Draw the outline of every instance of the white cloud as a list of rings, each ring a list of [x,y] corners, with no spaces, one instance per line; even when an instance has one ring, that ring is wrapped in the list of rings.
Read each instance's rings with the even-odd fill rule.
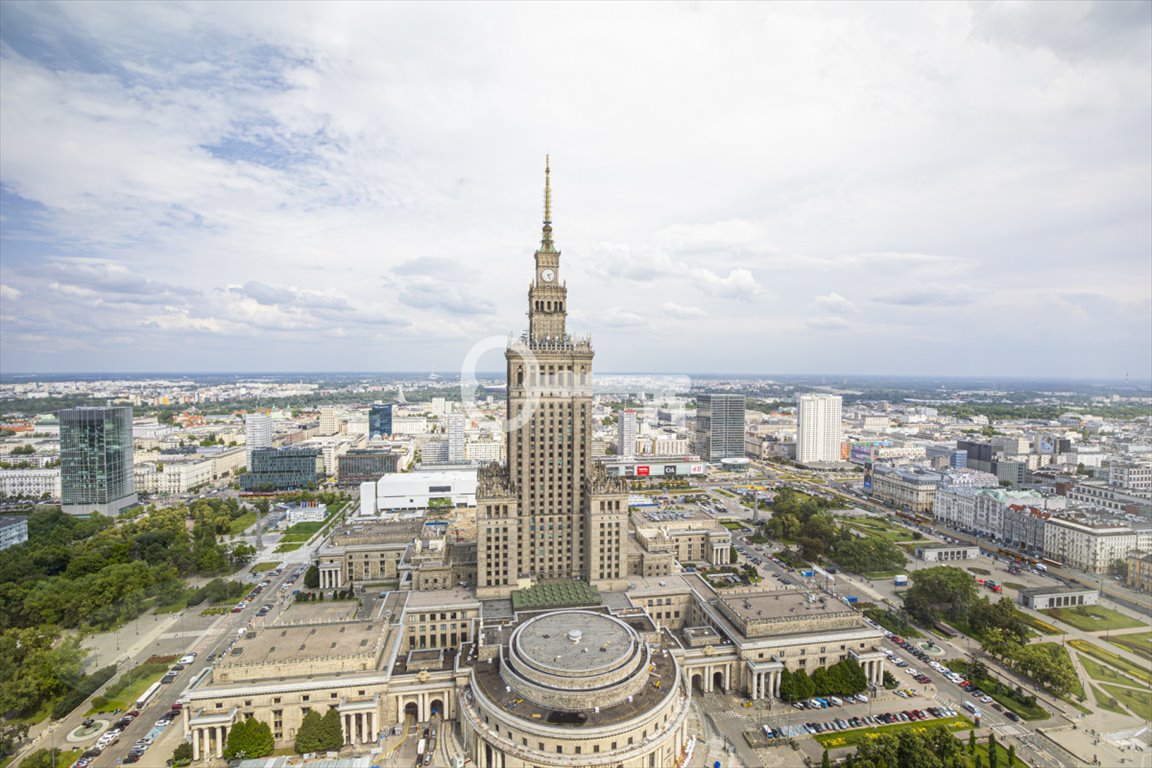
[[[707,312],[698,307],[681,305],[674,302],[665,302],[661,306],[664,313],[668,316],[679,319],[699,319],[707,316]]]
[[[1092,345],[1100,368],[1087,371],[1044,349],[1019,343],[1004,372],[1102,373],[1152,370],[1152,334],[1139,311],[1152,283],[1147,212],[1152,206],[1152,87],[1148,3],[862,4],[834,9],[802,5],[464,6],[291,3],[274,13],[246,4],[111,3],[3,3],[0,44],[0,174],[3,298],[0,344],[0,369],[182,368],[193,346],[209,369],[277,367],[286,359],[345,369],[369,359],[399,370],[461,355],[473,339],[520,329],[539,231],[542,156],[552,152],[555,226],[574,322],[625,329],[662,316],[684,318],[674,348],[637,347],[627,331],[599,333],[597,365],[617,368],[744,367],[743,349],[716,344],[733,326],[796,348],[770,364],[806,371],[841,365],[869,343],[938,338],[954,331],[955,317],[1070,310],[1079,321],[1062,332],[1066,345]],[[955,356],[931,345],[906,358],[918,370],[953,371]],[[996,346],[1005,330],[972,322],[966,332],[974,349]],[[1101,332],[1108,323],[1131,323],[1123,345]]]

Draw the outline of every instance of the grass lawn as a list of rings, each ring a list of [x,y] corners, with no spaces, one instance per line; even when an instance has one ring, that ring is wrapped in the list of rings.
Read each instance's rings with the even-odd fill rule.
[[[280,543],[273,552],[277,554],[291,552],[296,550],[303,546],[305,542],[301,541],[301,542]]]
[[[1062,634],[1060,629],[1038,618],[1024,612],[1020,610],[1019,614],[1022,618],[1024,622],[1029,628],[1033,629],[1042,634],[1051,635]]]
[[[1026,588],[1026,586],[1022,584],[1015,582],[1001,582],[1002,586],[1007,589],[1012,589],[1018,591]]]
[[[724,520],[726,521],[720,521],[720,524],[727,529],[735,531],[740,531],[751,530],[741,523],[734,521]]]
[[[967,739],[961,739],[965,747],[963,754],[969,766],[982,765],[989,766],[989,745],[986,737],[977,740],[975,754],[969,755],[967,751]],[[998,741],[996,747],[998,761],[997,764],[998,768],[1007,768],[1009,764],[1008,759],[1009,753],[1007,748]],[[1028,764],[1016,756],[1010,768],[1030,768]],[[981,762],[976,762],[979,757]]]
[[[157,603],[154,608],[154,612],[157,614],[173,613],[187,608],[187,600],[191,595],[194,590],[188,589],[184,589],[180,595],[174,600],[168,603],[162,604]]]
[[[200,613],[201,616],[221,615],[231,612],[231,608],[227,606],[216,606],[204,609]]]
[[[1140,685],[1126,676],[1109,667],[1090,658],[1085,654],[1080,654],[1080,661],[1088,675],[1095,680],[1100,682],[1134,686]]]
[[[255,524],[257,520],[257,516],[255,511],[251,511],[243,514],[230,522],[230,534],[234,536],[243,533],[249,527]]]
[[[910,730],[921,731],[936,725],[943,725],[955,731],[972,729],[972,721],[962,716],[922,721],[908,722],[869,728],[862,728],[824,734],[818,734],[813,737],[816,741],[826,748],[831,749],[853,746],[867,740],[874,739],[883,734],[894,734],[903,730]]]
[[[1152,691],[1146,690],[1141,690],[1106,684],[1102,687],[1120,701],[1138,717],[1146,721],[1152,721]]]
[[[318,522],[300,522],[293,525],[286,529],[285,533],[289,535],[295,534],[300,535],[305,534],[310,537],[323,527],[324,521]]]
[[[1108,642],[1152,661],[1152,632],[1140,632],[1121,635],[1113,635],[1107,638]]]
[[[1133,663],[1116,654],[1093,643],[1077,639],[1072,639],[1067,642],[1078,650],[1107,663],[1147,684],[1152,685],[1152,674],[1148,670]]]
[[[897,526],[882,520],[864,517],[856,517],[843,520],[844,524],[868,536],[884,538],[892,542],[913,541],[913,534],[901,526]]]
[[[279,562],[261,562],[253,565],[250,570],[255,573],[265,572],[274,570],[282,564]]]
[[[1120,706],[1118,700],[1114,697],[1101,691],[1097,686],[1093,685],[1091,689],[1098,705],[1102,709],[1123,715],[1130,714]]]
[[[978,567],[967,567],[967,570],[972,573],[984,576],[990,575],[991,572],[987,569],[982,568]]]
[[[1139,621],[1111,609],[1096,605],[1071,608],[1055,608],[1042,611],[1047,615],[1064,622],[1083,631],[1093,631],[1115,629],[1137,628],[1147,626]]]
[[[121,676],[101,697],[96,697],[95,701],[101,698],[106,699],[102,706],[94,706],[87,711],[86,716],[91,716],[102,711],[110,711],[118,708],[122,710],[131,709],[138,698],[151,684],[159,680],[168,670],[170,664],[153,662],[140,665]]]
[[[72,765],[78,759],[82,753],[82,749],[78,748],[62,751],[58,748],[53,748],[56,753],[56,758],[55,765],[63,767]],[[0,768],[7,768],[15,758],[11,756],[6,758],[0,759]],[[31,755],[40,752],[48,753],[48,748],[44,748],[28,753]]]
[[[305,543],[311,538],[311,534],[285,534],[280,538],[280,543]]]

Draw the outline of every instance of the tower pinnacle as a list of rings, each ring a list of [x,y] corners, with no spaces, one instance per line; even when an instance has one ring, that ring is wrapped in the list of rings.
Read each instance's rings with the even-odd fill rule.
[[[547,252],[551,252],[555,251],[552,239],[551,212],[550,173],[550,157],[546,154],[545,184],[544,201],[544,219],[543,223],[541,251]]]

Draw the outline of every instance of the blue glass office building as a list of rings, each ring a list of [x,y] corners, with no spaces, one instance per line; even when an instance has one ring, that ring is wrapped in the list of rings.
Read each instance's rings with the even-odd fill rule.
[[[393,432],[393,404],[372,404],[369,414],[369,439],[374,439],[379,437],[391,435]]]
[[[111,407],[83,407],[58,411],[60,425],[62,510],[67,514],[78,515],[100,514],[114,516],[124,509],[137,503],[134,481],[132,411],[130,406]]]

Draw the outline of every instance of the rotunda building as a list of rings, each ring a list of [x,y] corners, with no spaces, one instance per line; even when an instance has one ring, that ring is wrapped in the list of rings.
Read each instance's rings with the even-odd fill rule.
[[[687,718],[690,695],[673,654],[664,648],[646,616],[622,617],[591,610],[564,610],[531,615],[511,625],[487,627],[470,664],[470,681],[461,687],[458,711],[467,752],[479,768],[536,768],[596,766],[638,768],[668,768],[678,765],[688,739]]]

